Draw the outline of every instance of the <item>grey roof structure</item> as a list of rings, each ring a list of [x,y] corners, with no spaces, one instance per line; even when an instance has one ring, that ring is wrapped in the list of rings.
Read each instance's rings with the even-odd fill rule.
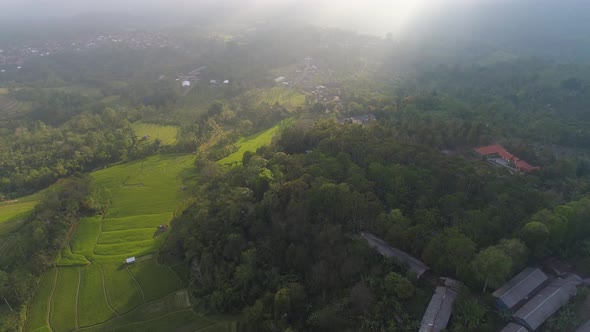
[[[586,323],[579,327],[576,331],[577,332],[590,332],[590,321],[587,321]]]
[[[457,292],[447,287],[436,287],[435,293],[432,297],[430,302],[422,319],[419,332],[437,332],[445,329],[449,321],[452,311],[454,302],[457,296]]]
[[[510,323],[504,327],[500,332],[528,332],[528,330],[524,327],[520,325],[514,323]]]
[[[517,324],[511,323],[507,325],[499,332],[528,332],[528,330],[523,326]]]
[[[577,288],[575,284],[567,280],[561,279],[555,279],[550,284],[545,287],[535,296],[514,314],[513,318],[519,323],[531,330],[535,330],[547,320],[552,315],[569,301],[577,292]]]
[[[383,240],[379,238],[373,234],[366,232],[361,232],[361,236],[368,241],[369,245],[377,250],[382,255],[386,257],[392,257],[403,263],[407,263],[409,266],[411,271],[415,273],[418,278],[430,268],[414,257],[398,249],[394,248],[389,245]]]
[[[548,278],[542,271],[536,268],[526,268],[500,288],[493,293],[493,296],[497,298],[498,305],[507,309],[511,309],[524,299],[538,287],[542,285]]]

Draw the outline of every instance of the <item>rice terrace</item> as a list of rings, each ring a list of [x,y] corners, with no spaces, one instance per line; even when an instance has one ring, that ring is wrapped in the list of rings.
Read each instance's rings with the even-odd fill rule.
[[[108,208],[99,216],[82,218],[70,240],[57,257],[55,266],[44,275],[33,300],[28,309],[26,331],[144,331],[159,331],[166,329],[196,331],[234,331],[236,322],[227,319],[203,316],[193,311],[186,287],[185,269],[180,266],[168,266],[159,264],[153,256],[168,234],[158,231],[158,225],[167,225],[186,194],[182,190],[182,181],[192,175],[191,168],[195,158],[191,155],[157,155],[146,159],[115,166],[91,173],[97,189],[108,204]],[[20,204],[0,206],[0,220],[11,219],[26,212],[34,206],[34,201]],[[125,264],[125,258],[136,257],[136,262],[131,265]]]

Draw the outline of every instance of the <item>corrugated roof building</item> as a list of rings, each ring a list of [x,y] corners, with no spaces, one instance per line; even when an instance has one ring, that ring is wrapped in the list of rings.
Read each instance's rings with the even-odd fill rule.
[[[514,323],[510,323],[499,332],[528,332],[528,330],[524,327],[520,325]]]
[[[447,287],[436,287],[435,293],[432,297],[421,322],[419,332],[437,332],[445,329],[449,321],[452,311],[454,302],[457,296],[457,292]]]
[[[523,300],[537,288],[543,284],[548,278],[539,268],[526,268],[500,288],[493,293],[493,295],[496,299],[497,306],[504,309],[511,309]]]
[[[556,279],[545,287],[535,296],[513,315],[514,319],[520,324],[531,330],[535,330],[540,326],[552,315],[569,301],[577,292],[577,288],[574,282],[562,279]]]
[[[590,321],[587,321],[586,323],[579,327],[576,331],[577,332],[590,332]]]
[[[394,258],[403,263],[408,264],[411,271],[415,273],[418,278],[430,268],[414,257],[398,249],[392,247],[383,240],[379,238],[373,234],[366,232],[361,232],[361,236],[368,241],[369,245],[374,248],[382,255],[386,257],[390,257]]]

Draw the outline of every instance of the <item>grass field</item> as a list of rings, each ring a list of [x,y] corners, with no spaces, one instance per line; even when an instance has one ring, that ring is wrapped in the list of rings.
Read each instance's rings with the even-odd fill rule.
[[[78,318],[80,327],[90,326],[104,322],[114,316],[114,312],[108,305],[105,296],[102,274],[100,267],[96,266],[91,266],[81,269],[80,291],[78,299]]]
[[[143,298],[142,291],[125,266],[121,263],[113,263],[111,264],[103,264],[102,267],[105,279],[105,285],[108,302],[115,309],[118,314],[122,314],[130,311],[143,303]]]
[[[291,106],[295,107],[304,105],[306,100],[305,95],[294,90],[287,88],[275,87],[268,90],[263,90],[261,93],[261,101],[273,105],[277,102],[282,105]]]
[[[0,223],[22,219],[26,217],[33,209],[38,201],[33,200],[31,201],[25,201],[21,202],[19,201],[3,203],[0,203]]]
[[[59,268],[57,276],[57,281],[51,301],[50,322],[51,328],[56,332],[65,332],[77,328],[77,298],[79,279],[79,269],[75,267],[70,267],[66,268]]]
[[[0,120],[12,119],[20,116],[26,113],[31,108],[27,104],[20,102],[6,94],[2,93],[0,96]]]
[[[148,302],[131,312],[127,314],[116,317],[105,323],[93,327],[80,329],[84,331],[159,331],[186,331],[235,332],[236,328],[232,318],[228,317],[214,317],[201,315],[194,312],[191,308],[190,303],[186,302],[188,295],[185,289],[168,295],[158,300]]]
[[[272,139],[278,134],[281,128],[288,125],[292,122],[289,120],[285,120],[273,127],[265,131],[255,134],[251,136],[240,139],[236,144],[239,148],[237,151],[226,157],[218,161],[218,164],[222,165],[231,164],[238,162],[241,162],[243,156],[246,151],[254,152],[260,147],[272,144]]]
[[[50,300],[54,287],[57,275],[57,269],[55,268],[46,273],[43,278],[30,305],[26,329],[28,331],[38,330],[44,328],[49,329],[49,324],[48,320],[49,316],[49,310]]]
[[[130,267],[131,274],[133,274],[143,290],[146,301],[158,299],[182,288],[182,281],[169,267],[158,264],[155,260],[147,260],[145,261],[139,262]]]
[[[110,218],[103,220],[102,225],[103,231],[108,232],[122,230],[148,228],[155,230],[158,225],[163,224],[168,224],[174,215],[170,212],[167,213],[143,215],[126,217],[118,218]]]
[[[149,139],[148,142],[152,142],[158,139],[161,141],[162,145],[172,145],[176,143],[180,128],[176,126],[152,124],[150,123],[136,122],[132,124],[132,128],[136,136],[141,139],[145,135],[149,135]]]

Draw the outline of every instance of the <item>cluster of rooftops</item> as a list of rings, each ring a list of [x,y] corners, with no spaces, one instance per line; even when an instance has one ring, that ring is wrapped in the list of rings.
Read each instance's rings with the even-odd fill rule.
[[[486,146],[475,149],[476,152],[481,155],[492,159],[492,162],[496,157],[509,164],[504,164],[496,163],[501,166],[512,167],[518,171],[527,173],[534,170],[538,170],[540,168],[531,165],[525,161],[510,153],[503,146],[496,144],[494,145]]]
[[[525,269],[493,293],[499,309],[510,312],[513,320],[499,332],[520,332],[535,331],[550,317],[571,300],[577,293],[577,288],[584,283],[581,278],[574,274],[563,274],[557,277],[549,276],[539,269],[530,267]],[[451,316],[454,302],[462,285],[461,282],[448,278],[440,278],[440,282],[427,308],[420,325],[419,332],[438,332],[446,328]],[[393,258],[407,265],[411,271],[419,278],[428,271],[429,267],[414,257],[398,249],[392,247],[383,240],[368,232],[361,232],[361,236],[375,249],[383,256]],[[590,321],[580,327],[576,332],[590,332]]]
[[[509,323],[501,332],[516,332],[535,331],[550,317],[562,307],[568,303],[570,299],[577,294],[577,287],[583,283],[581,278],[573,274],[555,278],[548,276],[538,268],[526,268],[503,286],[494,292],[493,295],[496,299],[497,306],[512,313],[512,318],[514,322]]]

